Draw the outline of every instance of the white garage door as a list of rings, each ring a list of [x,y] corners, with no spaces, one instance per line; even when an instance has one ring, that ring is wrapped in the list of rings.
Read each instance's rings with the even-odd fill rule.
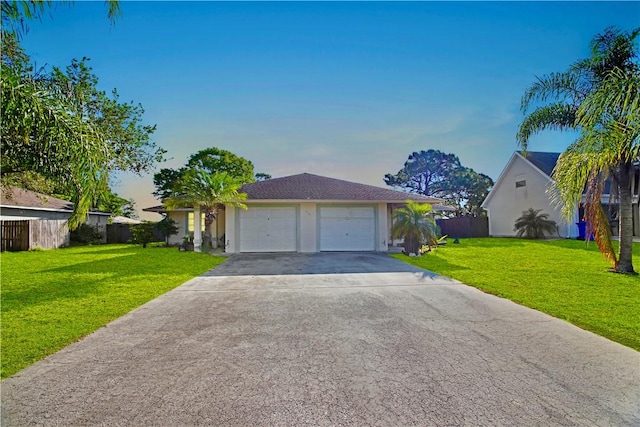
[[[375,212],[373,207],[320,207],[320,251],[371,251],[375,250]]]
[[[239,210],[240,248],[240,252],[285,252],[296,251],[297,222],[296,207],[249,207],[248,210]]]

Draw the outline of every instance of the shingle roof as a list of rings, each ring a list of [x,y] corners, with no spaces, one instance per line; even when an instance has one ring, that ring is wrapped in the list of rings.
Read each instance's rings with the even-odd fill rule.
[[[111,218],[111,223],[114,224],[138,224],[142,223],[142,221],[123,216],[115,216]]]
[[[0,206],[13,206],[34,209],[50,209],[73,212],[73,204],[72,202],[36,192],[12,186],[0,186]],[[108,215],[110,214],[92,210],[91,213]]]
[[[548,152],[534,152],[530,151],[524,152],[520,151],[519,153],[534,165],[548,176],[551,177],[554,168],[558,160],[560,153]]]
[[[415,201],[433,203],[443,202],[442,199],[407,193],[395,190],[341,180],[307,173],[295,175],[246,184],[239,190],[248,194],[248,200],[315,200],[358,201],[403,202],[410,199]]]
[[[73,206],[72,202],[24,189],[15,187],[3,187],[1,189],[0,205],[5,206],[15,206],[32,208],[66,210],[71,211],[73,210]]]

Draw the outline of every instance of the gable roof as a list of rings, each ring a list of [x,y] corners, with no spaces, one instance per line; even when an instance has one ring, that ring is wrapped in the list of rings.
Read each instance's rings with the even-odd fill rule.
[[[26,209],[71,212],[73,211],[73,204],[72,202],[29,190],[11,186],[8,187],[2,186],[0,190],[0,206]],[[88,213],[100,215],[111,215],[108,213],[92,210]]]
[[[489,193],[481,205],[482,208],[486,209],[494,195],[498,192],[504,177],[506,173],[517,159],[520,159],[530,166],[534,170],[544,176],[548,181],[552,182],[551,174],[561,153],[534,152],[528,151],[525,156],[524,151],[514,151],[509,160],[498,177]]]
[[[528,151],[526,152],[520,151],[517,152],[525,159],[531,163],[542,172],[550,178],[555,167],[559,157],[561,153],[549,152],[538,152]]]
[[[246,193],[249,201],[258,200],[293,200],[360,201],[396,202],[403,202],[410,200],[427,203],[442,203],[443,199],[402,192],[395,190],[357,183],[306,173],[246,184],[241,187],[240,191]]]

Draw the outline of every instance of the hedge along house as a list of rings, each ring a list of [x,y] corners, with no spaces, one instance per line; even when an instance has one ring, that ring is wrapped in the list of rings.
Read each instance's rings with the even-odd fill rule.
[[[558,237],[573,238],[578,236],[579,232],[577,224],[584,215],[581,209],[576,211],[570,221],[566,220],[561,212],[561,207],[553,201],[548,191],[553,184],[552,174],[561,153],[545,152],[526,152],[516,151],[511,157],[482,206],[487,212],[489,220],[489,232],[490,236],[502,237],[515,236],[514,225],[517,218],[521,216],[522,212],[530,208],[540,209],[558,224]],[[610,193],[610,183],[607,183],[601,201],[609,215],[614,236],[618,234],[615,199]],[[640,213],[638,207],[638,191],[640,184],[640,176],[637,168],[632,183],[634,235],[640,235]]]
[[[444,200],[310,174],[304,173],[244,185],[240,191],[247,194],[246,210],[228,206],[220,210],[217,220],[212,226],[212,235],[218,237],[228,253],[252,252],[302,252],[306,253],[326,251],[387,251],[392,244],[390,234],[393,210],[410,200],[435,205],[436,210]],[[197,248],[201,242],[203,217],[199,210],[187,208],[164,212],[177,222],[182,232],[170,241],[176,243],[181,242],[186,233],[194,231],[194,244]],[[163,207],[153,207],[144,211],[161,212]]]

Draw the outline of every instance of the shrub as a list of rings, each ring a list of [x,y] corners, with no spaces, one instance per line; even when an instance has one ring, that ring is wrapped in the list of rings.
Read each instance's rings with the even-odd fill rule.
[[[103,242],[103,234],[95,227],[88,224],[82,224],[77,228],[70,232],[70,240],[75,243],[82,245],[99,244]]]
[[[165,240],[165,242],[168,246],[169,241],[169,237],[178,233],[179,229],[176,225],[176,221],[166,216],[161,221],[156,224],[156,230],[162,235]]]
[[[156,223],[149,221],[145,221],[139,224],[131,225],[130,229],[132,233],[134,243],[142,244],[143,248],[146,248],[147,243],[151,242],[155,240],[154,232],[154,228],[156,225]]]
[[[531,239],[545,239],[545,232],[551,234],[556,233],[558,228],[556,222],[548,219],[549,214],[543,213],[539,213],[543,210],[530,208],[527,210],[522,212],[522,216],[516,220],[514,227],[517,237],[523,237]]]

